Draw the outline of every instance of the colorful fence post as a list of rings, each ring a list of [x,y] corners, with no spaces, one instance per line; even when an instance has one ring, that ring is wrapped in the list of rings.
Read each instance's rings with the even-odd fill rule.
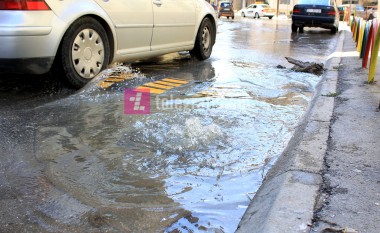
[[[364,34],[366,23],[365,19],[360,21],[359,30],[359,37],[357,43],[357,51],[360,52],[361,52],[363,40]]]
[[[377,20],[375,19],[374,18],[371,24],[367,39],[367,42],[365,48],[362,64],[362,68],[367,68],[370,52],[373,51],[375,36],[377,32]]]
[[[358,42],[360,29],[361,21],[361,19],[358,19],[356,26],[355,35],[355,41],[357,45]]]
[[[368,62],[369,60],[369,66],[368,83],[373,83],[375,78],[377,62],[379,53],[380,43],[380,36],[379,23],[376,18],[370,21],[366,21],[361,18],[356,18],[355,15],[352,19],[351,30],[353,34],[353,38],[357,46],[357,50],[360,54],[360,58],[363,58],[362,64],[362,68],[367,68]]]
[[[370,64],[368,78],[368,83],[373,83],[376,71],[376,67],[378,56],[380,44],[380,30],[378,30],[377,31],[373,48],[371,54]],[[377,29],[378,29],[378,25],[376,21],[376,25]]]
[[[354,17],[352,20],[351,29],[353,38],[355,41],[356,29],[356,20]]]
[[[368,40],[371,27],[372,22],[371,21],[367,21],[365,26],[363,38],[362,43],[360,54],[360,58],[363,58],[365,54],[367,44]]]

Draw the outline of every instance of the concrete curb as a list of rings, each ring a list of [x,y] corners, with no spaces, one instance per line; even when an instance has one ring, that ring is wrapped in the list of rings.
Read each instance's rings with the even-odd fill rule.
[[[236,232],[241,233],[257,233],[309,232],[312,222],[315,207],[319,194],[319,190],[323,181],[321,172],[324,166],[324,160],[326,152],[330,129],[329,129],[334,107],[334,97],[336,93],[338,74],[338,70],[341,60],[341,54],[343,50],[344,33],[340,33],[335,53],[335,57],[330,58],[327,62],[327,70],[323,78],[317,87],[316,92],[308,110],[285,151],[268,173],[262,185],[256,194],[245,213],[240,223]]]

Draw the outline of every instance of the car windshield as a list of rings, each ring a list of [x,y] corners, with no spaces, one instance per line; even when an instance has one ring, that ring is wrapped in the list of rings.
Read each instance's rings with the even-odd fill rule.
[[[231,5],[229,2],[227,3],[221,3],[221,7],[224,8],[232,6]]]
[[[302,4],[315,5],[330,5],[330,0],[300,0],[298,4]]]
[[[359,11],[364,11],[364,7],[362,6],[356,6],[356,10]]]

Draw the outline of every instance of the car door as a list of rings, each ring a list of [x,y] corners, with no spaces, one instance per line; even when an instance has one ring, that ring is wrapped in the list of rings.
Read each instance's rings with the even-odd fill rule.
[[[172,49],[191,45],[194,43],[195,33],[197,29],[196,20],[196,6],[194,0],[152,0],[153,4],[154,26],[151,47],[154,51],[166,49]]]
[[[253,17],[254,14],[253,5],[249,5],[247,8],[247,9],[246,13],[247,11],[246,16],[249,17]]]
[[[254,5],[253,8],[253,16],[255,16],[255,15],[258,11],[258,5]]]
[[[118,53],[123,54],[130,54],[150,51],[150,46],[153,30],[153,17],[152,0],[95,0],[107,13],[113,22],[117,35],[117,45]]]

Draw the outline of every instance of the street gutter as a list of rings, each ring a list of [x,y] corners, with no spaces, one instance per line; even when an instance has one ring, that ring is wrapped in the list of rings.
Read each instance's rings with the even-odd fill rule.
[[[285,150],[268,173],[257,193],[251,202],[238,226],[237,233],[257,233],[309,232],[312,225],[313,216],[315,208],[318,204],[320,186],[323,184],[322,171],[324,168],[324,161],[327,149],[330,130],[330,126],[333,113],[335,100],[334,95],[337,91],[338,69],[341,62],[341,54],[343,50],[344,34],[340,32],[335,53],[335,57],[331,57],[326,63],[326,71],[321,81],[317,86],[312,100],[306,113]]]

